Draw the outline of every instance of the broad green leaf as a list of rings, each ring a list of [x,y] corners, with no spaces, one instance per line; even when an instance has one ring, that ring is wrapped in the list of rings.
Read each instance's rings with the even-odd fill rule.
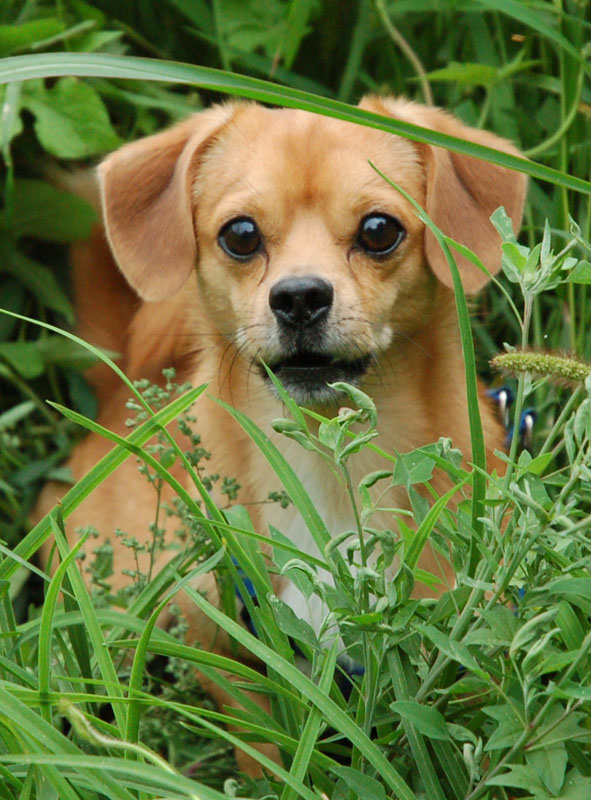
[[[508,748],[514,745],[515,743],[524,732],[526,725],[525,721],[519,715],[516,708],[508,702],[500,705],[483,707],[482,711],[489,716],[496,720],[498,724],[496,728],[486,744],[484,749],[487,751]]]
[[[415,450],[405,454],[399,454],[396,460],[394,468],[392,481],[394,485],[399,485],[404,486],[408,489],[411,485],[425,483],[431,479],[435,466],[433,460],[419,450]]]
[[[266,597],[272,609],[275,620],[278,626],[283,633],[299,642],[303,642],[313,648],[319,648],[319,642],[313,629],[307,621],[297,617],[292,608],[282,601],[275,594],[270,594]]]
[[[547,796],[544,785],[536,770],[529,766],[519,765],[511,765],[508,771],[500,775],[496,775],[486,781],[487,785],[500,786],[509,786],[523,789],[529,792],[534,798],[546,798]]]
[[[36,42],[42,41],[61,33],[64,29],[64,24],[57,17],[48,17],[34,20],[20,24],[0,25],[0,57],[4,57],[16,52],[27,48]]]
[[[587,800],[591,795],[591,777],[581,775],[576,769],[572,769],[568,773],[565,780],[562,792],[560,796],[560,800]]]
[[[96,212],[87,202],[76,196],[58,189],[43,181],[31,179],[15,180],[12,215],[9,222],[3,212],[0,216],[0,226],[5,227],[10,221],[10,231],[17,236],[26,236],[61,243],[67,243],[88,237],[96,218]]]
[[[554,796],[558,795],[563,783],[568,762],[568,755],[563,743],[552,747],[545,748],[538,750],[526,751],[525,755],[527,764],[536,772],[544,784],[548,792]]]
[[[577,265],[568,275],[567,282],[582,284],[591,284],[591,263],[584,261],[580,261]]]
[[[383,785],[374,778],[363,773],[356,769],[345,766],[335,766],[330,770],[336,775],[344,781],[357,797],[366,800],[387,800],[386,794]]]
[[[396,701],[390,704],[391,709],[413,725],[414,725],[419,732],[428,738],[440,740],[447,740],[451,739],[444,716],[436,709],[411,700],[406,701]]]
[[[36,342],[11,342],[7,343],[0,343],[0,360],[6,360],[18,374],[27,379],[32,379],[37,377],[43,373],[44,369],[44,363]]]
[[[41,83],[36,82],[23,89],[22,103],[35,117],[35,131],[41,144],[47,152],[59,158],[70,159],[80,159],[104,153],[119,146],[122,142],[115,132],[110,122],[108,114],[98,93],[88,84],[76,78],[63,77],[52,88],[47,88]]]
[[[32,292],[40,304],[62,314],[69,323],[74,323],[73,307],[65,293],[58,283],[52,271],[47,267],[29,258],[17,249],[12,242],[1,242],[0,247],[0,257],[2,261],[1,269],[17,278],[22,285]]]
[[[82,371],[100,362],[99,357],[83,348],[72,341],[66,340],[59,336],[50,336],[39,339],[36,343],[38,350],[46,365],[52,364],[73,369],[78,371]]]

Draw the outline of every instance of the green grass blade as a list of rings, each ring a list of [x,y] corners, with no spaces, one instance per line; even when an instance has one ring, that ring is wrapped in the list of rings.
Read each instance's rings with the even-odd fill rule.
[[[103,679],[110,687],[116,698],[124,698],[125,692],[119,681],[110,653],[105,645],[105,641],[101,626],[97,618],[93,603],[78,567],[70,557],[71,549],[67,541],[64,531],[60,529],[59,525],[52,524],[53,532],[62,559],[67,561],[66,569],[70,582],[83,617],[83,621]],[[121,736],[125,730],[125,712],[118,702],[112,705],[115,718]],[[49,519],[53,520],[51,514]]]
[[[39,632],[38,653],[38,670],[39,692],[41,707],[41,712],[46,721],[51,723],[51,710],[46,699],[49,693],[51,681],[52,647],[53,620],[62,583],[68,569],[74,560],[81,547],[85,543],[87,536],[80,539],[63,559],[57,568],[46,593],[42,609]],[[54,535],[60,526],[52,515],[50,522]]]
[[[176,797],[186,797],[192,800],[227,800],[227,796],[205,785],[189,779],[173,771],[147,764],[142,764],[113,757],[84,754],[17,754],[13,755],[0,755],[0,763],[50,765],[59,768],[60,772],[73,776],[80,774],[94,774],[90,785],[98,786],[104,791],[108,788],[111,793],[106,795],[113,800],[134,800],[134,796],[127,789],[153,792],[160,796],[164,793],[171,793]]]
[[[318,708],[314,708],[308,715],[290,770],[290,774],[299,781],[303,780],[308,772],[310,761],[322,720],[322,714]],[[318,685],[319,690],[328,695],[333,680],[338,652],[338,643],[336,639],[331,649],[327,653],[321,676]],[[286,786],[282,792],[280,800],[295,800],[295,794],[291,786]]]
[[[52,53],[7,57],[0,63],[0,83],[69,75],[78,76],[161,81],[198,86],[202,88],[288,107],[295,107],[369,126],[431,145],[445,147],[456,152],[485,159],[491,162],[582,193],[591,194],[590,182],[521,158],[441,133],[353,107],[341,102],[277,85],[258,79],[249,78],[215,69],[173,62],[134,57],[102,54],[68,53]]]
[[[51,758],[47,753],[60,755],[54,756],[58,758],[76,757],[80,760],[79,771],[91,785],[99,785],[114,800],[135,800],[134,796],[120,786],[118,782],[100,770],[100,761],[97,765],[98,769],[91,769],[89,763],[94,757],[81,754],[80,750],[71,741],[15,697],[4,686],[0,686],[0,706],[3,716],[17,730],[26,735],[28,742],[26,747],[38,746],[41,751],[37,754],[29,754],[30,758]],[[15,763],[14,759],[27,758],[27,756],[12,756],[3,754],[0,758],[1,763]],[[64,781],[63,792],[57,796],[78,798],[77,794],[67,789],[67,785]]]
[[[416,763],[421,765],[421,775],[425,785],[426,796],[430,800],[447,800],[441,786],[422,735],[417,730],[413,724],[403,717],[402,724],[407,735],[412,753]],[[400,653],[398,647],[390,650],[387,657],[392,683],[397,700],[405,701],[411,699],[411,693],[409,689],[403,667]]]
[[[174,586],[168,594],[155,609],[146,624],[135,650],[129,681],[128,693],[130,702],[127,711],[125,734],[125,740],[136,744],[139,739],[139,727],[141,706],[137,699],[141,689],[144,676],[149,645],[157,620],[167,604],[176,593],[182,590],[185,584],[197,577],[213,570],[224,556],[224,550],[220,549],[216,553],[193,570]]]

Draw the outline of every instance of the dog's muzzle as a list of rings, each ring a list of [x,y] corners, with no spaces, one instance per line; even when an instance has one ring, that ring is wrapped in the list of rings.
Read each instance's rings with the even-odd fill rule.
[[[337,354],[331,351],[327,334],[327,325],[334,298],[333,285],[319,276],[310,275],[282,279],[273,286],[269,294],[269,305],[276,320],[279,331],[279,338],[284,355],[276,357],[268,364],[284,386],[298,402],[328,403],[337,400],[337,394],[326,385],[339,381],[357,383],[369,366],[372,355],[356,353],[352,358],[343,357],[342,350]]]

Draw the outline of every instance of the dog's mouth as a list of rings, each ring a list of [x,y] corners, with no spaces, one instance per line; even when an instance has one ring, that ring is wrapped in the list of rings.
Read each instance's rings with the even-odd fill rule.
[[[371,360],[371,354],[366,354],[350,359],[337,357],[331,354],[302,350],[284,358],[272,361],[269,365],[270,368],[286,389],[298,402],[317,402],[326,403],[336,400],[336,392],[327,385],[338,381],[357,384],[369,367]],[[262,374],[267,378],[266,371]]]

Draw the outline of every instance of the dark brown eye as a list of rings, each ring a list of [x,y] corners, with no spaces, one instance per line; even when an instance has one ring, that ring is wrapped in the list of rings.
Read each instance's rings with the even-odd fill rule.
[[[394,251],[404,238],[406,232],[400,222],[395,218],[386,214],[376,214],[368,215],[362,219],[358,230],[357,243],[360,248],[371,254],[384,255]]]
[[[246,217],[238,217],[227,222],[221,229],[218,235],[218,242],[224,251],[232,257],[241,260],[246,260],[255,254],[261,246],[261,236],[257,226],[253,219]]]

